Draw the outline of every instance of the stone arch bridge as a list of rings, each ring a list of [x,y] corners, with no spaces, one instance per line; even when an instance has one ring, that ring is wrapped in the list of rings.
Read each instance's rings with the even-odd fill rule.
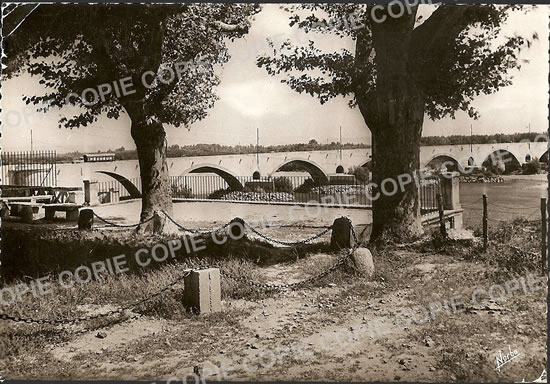
[[[285,165],[296,165],[310,173],[313,178],[320,181],[326,181],[332,175],[347,172],[350,167],[369,166],[372,156],[372,149],[346,149],[340,150],[265,153],[184,157],[167,159],[170,176],[179,176],[204,173],[214,173],[220,176],[232,187],[239,187],[240,183],[238,177],[243,176],[260,178],[271,176]],[[548,142],[536,143],[510,143],[462,145],[422,146],[420,152],[421,167],[425,167],[436,162],[449,161],[461,170],[474,166],[480,166],[489,159],[500,159],[499,153],[505,154],[513,161],[520,165],[536,158],[548,162]],[[74,186],[86,179],[104,181],[123,178],[134,179],[139,177],[139,168],[137,160],[118,161],[97,163],[58,164],[58,186]]]

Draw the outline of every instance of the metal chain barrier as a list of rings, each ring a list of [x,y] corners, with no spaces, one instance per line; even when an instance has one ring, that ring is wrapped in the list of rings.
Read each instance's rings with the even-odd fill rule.
[[[188,270],[181,276],[153,294],[137,301],[107,312],[94,315],[90,315],[71,319],[36,319],[28,317],[13,316],[6,314],[0,314],[0,320],[9,320],[15,322],[19,322],[39,324],[60,325],[71,325],[86,321],[107,317],[117,314],[122,314],[124,311],[132,309],[159,296],[171,288],[187,276],[189,276],[192,271],[209,268],[204,266],[200,266],[198,267],[194,267]]]
[[[78,323],[111,316],[117,314],[121,315],[127,310],[134,309],[138,306],[159,296],[188,276],[194,271],[211,268],[220,268],[220,275],[250,286],[268,290],[293,289],[299,287],[315,282],[335,271],[349,259],[360,245],[357,236],[350,219],[347,217],[343,217],[349,222],[354,244],[348,253],[327,269],[302,281],[284,284],[273,284],[250,281],[243,277],[237,276],[224,271],[219,265],[208,266],[202,263],[187,269],[183,275],[153,294],[144,298],[110,311],[94,315],[90,315],[71,319],[36,319],[29,317],[16,316],[0,313],[0,320],[7,320],[20,323],[35,324],[64,325],[73,325]],[[332,229],[332,226],[326,227],[324,231],[309,238],[294,242],[287,242],[274,239],[264,235],[241,219],[250,230],[266,240],[284,245],[294,245],[303,244],[314,240],[322,236]],[[169,216],[166,212],[162,211],[166,217],[182,230],[194,233],[207,234],[227,228],[233,222],[230,222],[220,227],[207,231],[192,230],[182,226]],[[110,222],[102,218],[94,212],[95,216],[109,225],[120,227],[133,227],[147,222],[153,219],[152,217],[140,223],[132,225],[123,225]],[[132,319],[142,316],[139,314],[126,319]],[[89,329],[85,329],[77,332],[84,332]],[[97,329],[104,327],[100,325]]]
[[[95,211],[93,211],[93,215],[106,224],[111,226],[123,228],[130,228],[145,224],[152,220],[153,220],[154,216],[152,216],[149,218],[143,221],[136,224],[118,224],[107,220],[98,215]]]
[[[204,235],[210,234],[224,229],[231,225],[231,221],[222,226],[215,228],[207,230],[202,230],[204,231],[193,229],[187,228],[178,223],[167,213],[163,210],[161,212],[175,225],[180,229],[187,232]]]
[[[267,290],[273,290],[292,289],[313,283],[323,278],[336,270],[348,260],[359,246],[359,244],[355,244],[347,254],[327,269],[313,276],[298,282],[282,284],[274,284],[251,281],[243,277],[233,275],[220,269],[220,274],[223,276],[252,287]]]
[[[305,225],[286,224],[280,225],[272,225],[268,224],[266,225],[262,225],[263,228],[270,228],[268,229],[275,228],[277,229],[282,228],[288,228],[307,229],[322,229],[331,228],[331,226],[325,226]]]
[[[265,235],[258,231],[247,223],[248,222],[243,221],[245,226],[254,233],[262,238],[267,241],[270,242],[286,246],[291,246],[303,244],[308,243],[319,238],[323,236],[331,230],[332,226],[327,228],[318,234],[312,236],[312,237],[297,241],[293,242],[288,242],[280,240],[274,239]]]
[[[269,242],[275,243],[286,246],[291,246],[295,245],[304,244],[313,241],[329,232],[332,228],[332,226],[326,227],[324,231],[309,238],[293,242],[288,242],[280,240],[274,239],[265,235],[258,231],[249,224],[243,219],[237,218],[241,220],[248,229],[265,240]],[[208,230],[204,231],[193,229],[187,228],[182,225],[178,223],[169,215],[165,211],[161,211],[170,221],[180,229],[184,231],[192,233],[197,234],[205,235],[220,231],[225,229],[231,225],[233,221],[231,221],[222,226]]]
[[[233,275],[220,269],[222,276],[227,277],[249,286],[267,290],[292,289],[316,282],[326,276],[338,269],[341,266],[353,255],[356,249],[360,247],[360,243],[350,218],[343,216],[349,223],[354,244],[347,254],[327,269],[313,276],[302,281],[285,284],[273,284],[250,281],[242,277]],[[310,239],[316,238],[320,237],[333,228],[331,227]],[[262,234],[256,231],[247,224],[250,229],[267,240]],[[286,243],[275,239],[276,242],[284,244]]]

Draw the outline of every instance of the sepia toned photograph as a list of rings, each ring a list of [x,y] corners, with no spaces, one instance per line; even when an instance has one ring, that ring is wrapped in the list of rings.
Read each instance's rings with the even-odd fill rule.
[[[200,384],[220,382],[547,382],[548,209],[550,34],[550,6],[542,4],[449,4],[424,0],[395,0],[365,3],[3,3],[0,120],[0,383],[20,382],[135,381],[171,384]]]

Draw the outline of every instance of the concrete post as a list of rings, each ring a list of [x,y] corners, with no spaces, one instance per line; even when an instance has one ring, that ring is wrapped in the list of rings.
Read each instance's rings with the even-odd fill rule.
[[[333,223],[332,233],[331,238],[331,248],[336,250],[344,248],[352,248],[354,244],[351,229],[351,224],[348,219],[342,217],[336,219]]]
[[[454,210],[461,209],[460,201],[459,178],[458,179],[459,173],[457,172],[443,172],[440,176],[440,184],[441,192],[443,199],[443,206],[444,210]]]
[[[32,223],[34,219],[33,208],[32,206],[22,206],[20,209],[20,215],[24,223]]]
[[[375,270],[372,254],[367,248],[361,248],[356,249],[352,256],[352,260],[355,268],[362,276],[369,278],[369,279],[373,277]]]
[[[192,271],[188,276],[184,278],[184,306],[195,309],[201,314],[205,314],[219,312],[222,310],[221,303],[221,291],[220,272],[218,268],[203,269],[205,270]]]
[[[84,187],[85,203],[86,203],[90,206],[92,206],[99,205],[98,192],[99,190],[97,181],[84,180]]]
[[[94,215],[93,210],[88,208],[85,208],[80,210],[78,221],[78,229],[81,230],[88,230],[92,228],[93,224]]]
[[[246,237],[246,232],[247,234],[245,223],[244,225],[244,220],[240,218],[235,218],[229,223],[231,223],[228,228],[228,234],[232,240],[240,240]]]

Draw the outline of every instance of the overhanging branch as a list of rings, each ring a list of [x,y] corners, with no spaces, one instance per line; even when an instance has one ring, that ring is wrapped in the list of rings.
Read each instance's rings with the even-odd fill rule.
[[[247,24],[229,24],[219,21],[214,21],[213,24],[219,31],[224,32],[230,32],[247,33],[248,31],[249,25]]]

